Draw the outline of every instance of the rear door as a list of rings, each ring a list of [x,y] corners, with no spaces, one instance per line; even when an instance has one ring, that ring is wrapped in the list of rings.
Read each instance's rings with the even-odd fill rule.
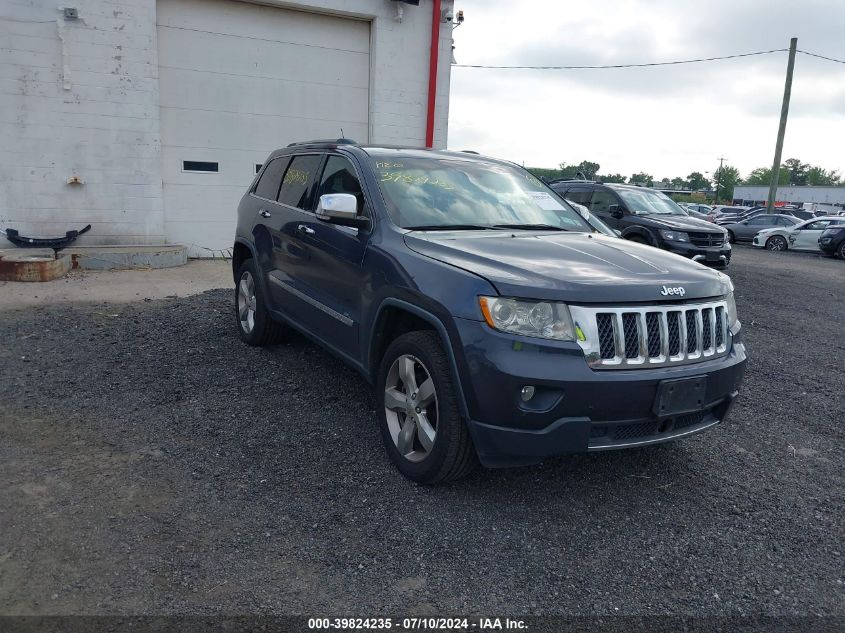
[[[747,220],[745,223],[737,225],[734,231],[736,237],[743,240],[752,240],[759,231],[777,226],[776,216],[770,215],[763,215]]]
[[[307,294],[300,291],[302,271],[308,266],[311,256],[308,243],[303,239],[306,235],[305,221],[311,208],[317,178],[323,159],[323,154],[317,152],[294,155],[287,166],[282,179],[276,202],[270,210],[271,216],[265,217],[265,224],[272,239],[272,263],[268,274],[269,290],[278,309],[306,327],[313,309],[307,301]]]

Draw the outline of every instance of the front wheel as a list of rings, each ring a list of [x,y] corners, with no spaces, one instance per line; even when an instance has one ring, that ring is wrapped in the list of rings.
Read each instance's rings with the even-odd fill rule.
[[[842,241],[844,242],[842,242],[837,250],[837,255],[838,253],[839,258],[845,260],[845,240]]]
[[[382,436],[389,457],[404,476],[418,483],[431,484],[455,480],[468,474],[476,463],[475,451],[459,409],[457,392],[453,383],[450,364],[437,335],[429,331],[417,331],[401,335],[389,346],[382,359],[376,383],[377,396],[381,401],[378,412]]]
[[[780,236],[774,236],[767,239],[766,244],[765,243],[767,249],[771,251],[783,251],[787,250],[788,245],[787,244],[786,239]]]
[[[737,242],[736,241],[735,235],[732,230],[728,230],[728,237],[729,243],[733,244]]]

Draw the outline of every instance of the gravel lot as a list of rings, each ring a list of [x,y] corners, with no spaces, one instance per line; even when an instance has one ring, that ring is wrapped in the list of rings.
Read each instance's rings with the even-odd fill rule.
[[[421,488],[404,481],[384,456],[368,386],[351,370],[299,336],[270,350],[248,349],[237,337],[227,289],[189,297],[123,304],[64,305],[0,311],[0,612],[8,614],[237,614],[374,615],[441,614],[845,614],[845,563],[843,413],[845,406],[845,263],[801,254],[760,252],[738,247],[731,272],[751,357],[745,385],[729,424],[675,445],[551,460],[536,468],[478,472],[451,487]]]

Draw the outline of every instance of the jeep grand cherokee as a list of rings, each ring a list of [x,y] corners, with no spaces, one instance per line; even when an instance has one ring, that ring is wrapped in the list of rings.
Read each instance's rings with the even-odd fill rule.
[[[461,477],[478,461],[489,467],[534,463],[546,456],[654,444],[693,434],[724,421],[742,379],[746,357],[729,277],[666,251],[597,233],[557,194],[525,170],[511,163],[467,153],[358,145],[342,140],[296,144],[272,153],[240,202],[233,259],[237,328],[245,343],[261,346],[276,341],[292,326],[354,367],[376,387],[379,426],[390,459],[404,475],[418,482],[432,483]]]

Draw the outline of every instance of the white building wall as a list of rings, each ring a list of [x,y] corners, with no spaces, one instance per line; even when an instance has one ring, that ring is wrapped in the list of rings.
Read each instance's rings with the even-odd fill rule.
[[[803,203],[845,204],[845,186],[779,186],[776,195],[776,201]],[[768,200],[768,186],[739,185],[735,187],[733,197],[738,200]]]
[[[92,231],[79,239],[79,244],[162,243],[165,239],[162,186],[155,0],[68,0],[65,4],[78,8],[79,20],[64,20],[61,0],[4,0],[0,5],[0,228],[16,228],[24,235],[54,236],[92,223]],[[425,138],[432,0],[423,0],[420,7],[405,6],[403,22],[395,21],[396,3],[385,0],[311,0],[296,2],[264,0],[261,4],[330,13],[371,20],[370,142],[423,145]],[[435,123],[435,147],[446,147],[452,26],[442,23]],[[279,139],[279,146],[301,139]],[[84,184],[67,184],[76,175]],[[444,0],[442,8],[453,8],[452,0]],[[9,244],[0,236],[0,249]]]

